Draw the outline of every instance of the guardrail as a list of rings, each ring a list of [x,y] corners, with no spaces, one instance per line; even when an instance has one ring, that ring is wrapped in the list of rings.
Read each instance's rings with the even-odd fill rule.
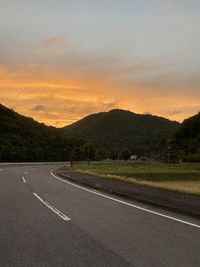
[[[18,166],[27,165],[70,165],[71,167],[71,162],[0,162],[0,166],[16,166],[20,165]]]

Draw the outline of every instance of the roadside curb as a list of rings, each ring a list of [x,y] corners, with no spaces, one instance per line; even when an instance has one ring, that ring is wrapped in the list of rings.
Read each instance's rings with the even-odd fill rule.
[[[132,184],[121,181],[112,180],[108,180],[102,177],[92,175],[74,171],[64,172],[57,170],[56,174],[77,184],[80,184],[90,188],[99,190],[103,192],[133,200],[156,207],[165,209],[169,211],[175,212],[181,214],[188,215],[196,218],[200,218],[200,197],[196,196],[189,195],[182,193],[168,191],[160,189],[147,187],[140,185]]]

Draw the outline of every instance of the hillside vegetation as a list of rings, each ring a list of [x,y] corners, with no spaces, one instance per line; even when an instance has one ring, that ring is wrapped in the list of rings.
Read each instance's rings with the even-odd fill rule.
[[[141,115],[133,113],[129,111],[122,110],[116,109],[118,110],[112,110],[108,112],[103,112],[95,114],[90,115],[75,123],[64,128],[65,131],[69,133],[77,134],[85,139],[86,143],[92,143],[104,149],[113,153],[121,151],[124,147],[128,148],[132,154],[151,156],[155,156],[159,153],[160,141],[162,137],[175,132],[179,126],[179,123],[160,117],[156,116],[148,115]]]
[[[65,160],[69,159],[72,152],[73,148],[80,145],[81,141],[71,135],[64,133],[60,130],[53,127],[49,127],[41,123],[39,123],[30,118],[20,115],[12,110],[7,108],[0,104],[0,161],[56,161]]]
[[[185,161],[196,162],[200,162],[200,113],[196,115],[185,120],[184,121],[180,126],[176,133],[173,137],[171,141],[171,150],[172,158],[173,158]]]
[[[68,126],[61,129],[47,126],[32,119],[21,115],[10,109],[0,104],[0,161],[51,161],[74,160],[99,160],[109,158],[115,159],[119,158],[128,159],[132,153],[141,156],[148,156],[154,158],[163,159],[167,160],[168,155],[171,162],[176,162],[180,160],[193,162],[200,161],[200,113],[186,120],[182,124],[159,117],[150,115],[141,115],[122,110],[113,110],[90,115]]]

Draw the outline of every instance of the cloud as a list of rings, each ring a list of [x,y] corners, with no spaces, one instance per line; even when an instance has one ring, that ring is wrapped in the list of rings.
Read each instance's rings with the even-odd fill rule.
[[[50,51],[65,52],[69,50],[69,46],[67,42],[66,42],[64,38],[57,36],[53,36],[48,38],[39,44],[39,50],[44,51]]]
[[[23,89],[23,87],[20,91],[16,89],[9,90],[9,93],[6,93],[6,89],[1,95],[1,102],[7,106],[13,108],[18,112],[27,116],[30,116],[39,121],[44,122],[49,125],[54,125],[60,127],[70,124],[79,119],[92,113],[103,111],[107,111],[111,109],[118,108],[120,104],[120,100],[112,96],[111,97],[103,96],[99,97],[99,93],[91,92],[91,90],[64,88],[66,89],[52,88],[41,88]],[[40,103],[34,105],[32,103]]]
[[[178,115],[182,113],[182,110],[171,110],[173,111],[169,111],[168,114],[169,115]]]
[[[116,108],[121,108],[128,109],[137,113],[144,113],[146,110],[153,114],[164,116],[181,121],[199,110],[200,89],[200,81],[198,73],[191,72],[192,74],[177,73],[173,66],[165,64],[161,61],[154,58],[140,59],[134,56],[124,59],[123,52],[121,56],[116,55],[108,50],[105,53],[100,50],[90,51],[72,49],[66,52],[58,47],[62,38],[56,37],[51,37],[42,43],[44,48],[33,52],[32,57],[14,64],[4,64],[0,65],[0,101],[12,108],[25,115],[30,116],[40,121],[60,127],[71,123],[89,114]],[[60,51],[57,53],[48,53],[48,51]],[[46,49],[47,53],[42,52]]]
[[[118,106],[119,101],[115,99],[109,99],[105,98],[101,99],[97,98],[92,100],[83,99],[83,100],[72,98],[68,99],[66,98],[64,104],[62,99],[59,100],[56,95],[50,102],[46,99],[48,104],[45,110],[43,110],[42,114],[38,117],[40,121],[45,121],[49,124],[53,124],[59,127],[67,125],[73,123],[73,122],[78,120],[85,116],[89,115],[89,114],[98,112],[103,111],[107,111]]]
[[[42,105],[36,105],[30,109],[32,110],[30,111],[34,111],[38,112],[46,110],[46,106]]]
[[[59,37],[49,37],[48,39],[43,42],[40,46],[40,47],[44,49],[48,49],[48,48],[53,46],[59,42]]]

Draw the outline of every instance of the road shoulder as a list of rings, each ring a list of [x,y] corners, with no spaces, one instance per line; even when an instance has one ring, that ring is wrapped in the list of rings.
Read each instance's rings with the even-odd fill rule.
[[[200,197],[177,192],[168,191],[162,189],[152,188],[145,186],[135,184],[131,184],[126,182],[109,179],[95,175],[80,172],[71,170],[66,168],[60,168],[55,173],[66,179],[68,179],[76,183],[80,184],[96,189],[116,195],[139,201],[146,204],[149,204],[156,207],[160,207],[168,210],[198,218],[200,218]]]

